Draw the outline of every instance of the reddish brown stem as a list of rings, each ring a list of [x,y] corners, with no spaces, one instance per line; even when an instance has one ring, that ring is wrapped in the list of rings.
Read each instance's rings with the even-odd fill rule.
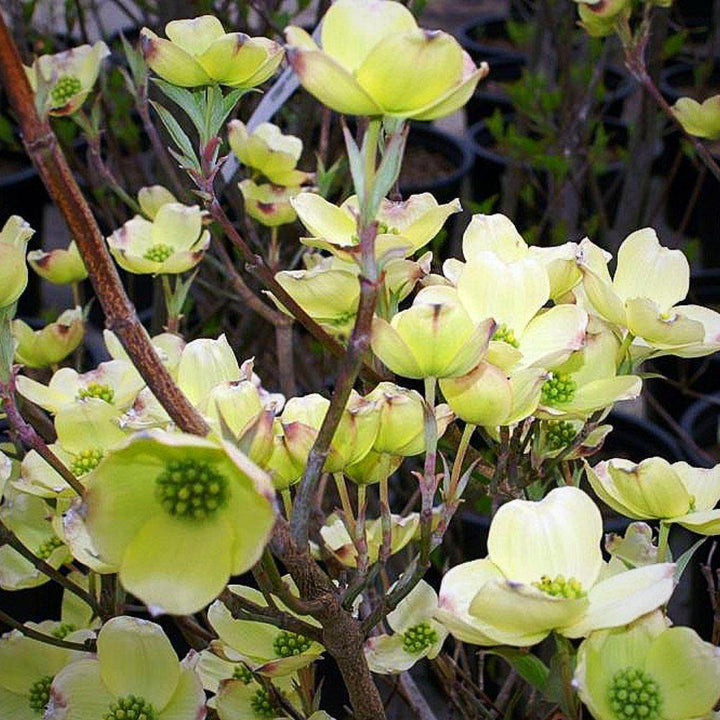
[[[24,144],[51,197],[61,212],[81,253],[96,294],[105,314],[107,327],[116,333],[146,383],[179,428],[190,433],[204,435],[209,431],[207,424],[179,389],[160,360],[139,321],[134,307],[127,296],[96,221],[80,190],[47,120],[39,117],[35,107],[34,98],[19,55],[4,20],[0,14],[0,80],[20,124]]]

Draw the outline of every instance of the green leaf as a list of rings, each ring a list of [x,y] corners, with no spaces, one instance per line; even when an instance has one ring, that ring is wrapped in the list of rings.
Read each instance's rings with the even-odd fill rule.
[[[148,67],[141,52],[130,44],[123,34],[121,34],[121,40],[134,85],[137,89],[146,85],[148,77]]]
[[[687,566],[695,553],[707,539],[707,537],[702,537],[697,541],[676,560],[676,567],[674,575],[675,582],[679,582],[680,579]]]
[[[502,658],[528,683],[536,689],[543,691],[550,675],[550,669],[538,658],[528,651],[516,648],[500,646],[486,651],[487,654],[498,656]]]
[[[381,201],[389,192],[395,183],[399,175],[409,128],[400,126],[395,130],[390,139],[375,177],[370,200],[370,216],[374,218]]]
[[[362,153],[346,125],[343,123],[343,131],[349,164],[351,174],[356,194],[360,198],[364,197],[365,193],[364,162]]]
[[[153,82],[167,98],[174,102],[177,106],[183,110],[200,134],[205,122],[205,118],[199,107],[194,94],[186,89],[178,87],[158,78],[153,78]]]
[[[180,150],[184,162],[184,166],[188,166],[200,171],[200,164],[195,153],[192,143],[173,116],[168,110],[158,103],[151,101],[151,104],[158,114],[165,127],[175,143]]]

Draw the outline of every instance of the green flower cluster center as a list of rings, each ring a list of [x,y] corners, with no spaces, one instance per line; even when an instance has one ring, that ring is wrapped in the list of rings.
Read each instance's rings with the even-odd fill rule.
[[[263,688],[259,688],[251,698],[250,703],[255,717],[260,718],[276,718],[280,712],[270,696],[267,689]]]
[[[619,720],[633,720],[638,719],[653,720],[659,717],[662,700],[657,683],[645,671],[630,667],[616,673],[613,678],[609,690],[609,700],[611,708]]]
[[[423,622],[408,629],[403,635],[403,649],[407,652],[413,654],[418,654],[439,640],[436,630],[427,622]]]
[[[71,633],[78,629],[76,626],[70,623],[62,622],[52,633],[53,636],[59,639],[64,639]]]
[[[491,340],[504,342],[516,348],[519,347],[519,343],[515,336],[514,331],[505,324],[501,324],[496,328]]]
[[[58,79],[51,91],[50,95],[53,102],[56,106],[61,106],[66,104],[71,98],[82,90],[82,83],[78,77],[69,75],[61,75]]]
[[[569,421],[551,421],[547,423],[547,445],[552,450],[558,450],[567,446],[576,438],[577,432],[574,425]]]
[[[80,477],[92,471],[100,463],[105,453],[99,449],[88,449],[80,452],[75,455],[69,468],[76,477]]]
[[[567,579],[562,575],[557,575],[554,579],[547,575],[543,575],[540,580],[533,583],[533,586],[545,593],[554,597],[560,597],[574,599],[582,598],[585,594],[582,589],[582,585],[576,578],[572,577]]]
[[[35,553],[38,558],[42,560],[47,560],[55,549],[63,546],[63,541],[57,536],[53,535],[41,544]]]
[[[283,658],[298,655],[308,650],[311,645],[311,640],[302,635],[286,631],[281,631],[276,637],[273,643],[274,650],[277,656]]]
[[[243,664],[238,664],[234,667],[233,672],[232,679],[242,681],[246,685],[252,682],[253,678],[251,671]]]
[[[161,263],[168,259],[174,252],[172,247],[164,243],[157,243],[148,249],[143,256],[146,259],[154,262]]]
[[[111,705],[109,711],[105,713],[102,720],[157,720],[158,715],[152,704],[139,696],[129,695],[119,699]]]
[[[208,517],[227,504],[229,496],[228,479],[207,463],[191,459],[180,461],[169,462],[166,470],[156,480],[156,496],[167,512],[174,516],[198,520]]]
[[[577,384],[568,374],[561,373],[557,374],[551,374],[551,377],[543,384],[541,394],[543,404],[550,405],[560,405],[571,401],[577,388]]]
[[[108,385],[95,382],[90,382],[85,388],[81,388],[76,397],[81,400],[88,398],[97,398],[103,400],[109,404],[112,404],[114,399],[114,391],[112,387]]]
[[[390,226],[383,222],[379,222],[378,225],[378,231],[377,229],[378,234],[390,234],[399,235],[400,233],[399,229],[395,227]]]
[[[42,677],[31,685],[29,690],[28,697],[30,708],[39,715],[43,714],[50,698],[50,686],[54,677],[48,675]]]

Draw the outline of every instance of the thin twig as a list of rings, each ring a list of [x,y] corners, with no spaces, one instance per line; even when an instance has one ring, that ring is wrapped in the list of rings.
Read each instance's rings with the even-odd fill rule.
[[[0,621],[29,638],[40,642],[69,650],[92,653],[96,651],[96,642],[93,638],[89,638],[82,643],[79,643],[58,638],[36,630],[27,626],[8,615],[4,611],[0,610]]]

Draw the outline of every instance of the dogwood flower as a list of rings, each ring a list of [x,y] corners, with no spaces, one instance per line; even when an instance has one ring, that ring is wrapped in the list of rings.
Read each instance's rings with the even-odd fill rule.
[[[556,305],[546,310],[541,310],[550,297],[550,282],[546,268],[529,254],[517,259],[504,260],[504,256],[489,250],[475,250],[457,276],[457,294],[472,320],[477,322],[485,318],[493,318],[497,324],[489,359],[506,369],[532,366],[545,367],[561,362],[582,346],[588,321],[587,314],[582,308],[571,304]]]
[[[38,641],[22,635],[19,631],[14,630],[0,637],[0,717],[16,720],[38,720],[46,710],[50,697],[50,689],[52,681],[65,666],[86,656],[80,651],[66,649]],[[61,629],[61,623],[53,621],[45,621],[40,623],[30,622],[26,623],[30,628],[48,635],[56,635]],[[82,630],[63,635],[69,641],[81,642],[93,636],[92,631]]]
[[[330,514],[320,529],[323,545],[322,549],[330,553],[335,560],[347,567],[354,568],[357,564],[357,549],[341,517],[334,514]],[[412,541],[419,526],[419,515],[415,512],[407,516],[391,515],[391,541],[389,551],[391,556],[404,548]],[[377,562],[383,539],[382,523],[381,518],[366,521],[365,529],[367,538],[368,554],[368,562],[372,564]],[[319,558],[323,556],[320,547],[314,547],[314,555]]]
[[[606,324],[596,318],[591,318],[582,349],[575,353],[562,365],[553,367],[542,388],[538,416],[550,419],[586,418],[595,411],[610,407],[616,402],[637,398],[642,388],[642,379],[635,375],[617,375],[617,359],[620,343],[616,336]]]
[[[262,622],[235,619],[225,605],[221,601],[216,601],[208,608],[208,621],[218,635],[219,641],[212,644],[213,651],[221,657],[234,662],[247,662],[254,672],[269,677],[277,677],[289,675],[311,664],[322,655],[323,649],[322,645],[305,636],[290,632]],[[238,585],[229,585],[230,592],[263,607],[267,607],[267,601],[261,592],[249,587]],[[287,608],[281,599],[274,598],[278,606],[288,613],[316,627],[320,627],[316,620],[307,616],[298,615]],[[294,590],[292,583],[285,579],[290,591]]]
[[[144,215],[150,220],[154,220],[160,208],[167,204],[178,203],[177,199],[168,189],[161,185],[150,186],[142,187],[138,192],[138,203]]]
[[[262,123],[249,133],[245,124],[238,120],[234,120],[227,124],[228,140],[231,148],[242,164],[264,175],[272,184],[286,187],[299,186],[308,181],[310,174],[299,170],[296,167],[303,150],[303,144],[301,139],[292,135],[283,134],[279,127],[271,123]]]
[[[287,28],[288,58],[304,87],[324,104],[340,113],[371,116],[386,115],[423,120],[430,120],[450,114],[464,105],[471,96],[479,80],[489,72],[487,64],[476,67],[454,38],[444,32],[423,30],[418,27],[412,13],[403,6],[386,0],[341,0],[330,7],[323,19],[320,50],[307,32],[297,27]]]
[[[424,415],[424,401],[417,391],[407,389],[390,382],[380,382],[365,398],[377,404],[380,414],[379,429],[373,445],[374,452],[407,457],[420,454],[425,451]],[[454,417],[447,404],[440,404],[434,407],[438,437],[442,436]]]
[[[550,285],[550,299],[560,298],[581,281],[582,275],[577,267],[576,258],[578,244],[572,243],[550,247],[528,246],[510,219],[502,214],[475,214],[471,219],[463,235],[462,244],[463,254],[466,260],[472,259],[477,253],[487,251],[492,252],[505,262],[511,262],[529,257],[541,264],[546,270]],[[444,269],[450,268],[449,276],[458,275],[463,263],[456,259],[448,259],[444,265]]]
[[[13,487],[5,489],[0,507],[0,522],[15,534],[23,545],[29,549],[39,558],[45,561],[56,570],[71,559],[68,548],[53,530],[52,521],[53,511],[42,498],[20,492]],[[16,550],[7,544],[0,547],[0,587],[5,590],[18,590],[40,586],[50,579]]]
[[[179,203],[165,203],[158,209],[152,221],[137,215],[127,222],[107,238],[109,249],[115,259],[122,268],[135,274],[177,274],[185,272],[196,266],[204,256],[210,242],[210,232],[202,229],[203,214],[198,206],[186,206]]]
[[[330,446],[327,458],[323,467],[325,472],[339,472],[346,466],[354,463],[365,457],[372,447],[378,431],[380,416],[376,404],[361,397],[356,391],[352,391],[339,425]],[[307,396],[290,398],[283,410],[280,420],[288,451],[296,465],[303,468],[331,402],[327,399],[315,393]]]
[[[46,252],[42,250],[34,250],[27,254],[27,261],[37,274],[46,280],[55,284],[71,284],[80,282],[88,277],[87,271],[75,241],[71,241],[66,249],[59,248]]]
[[[248,215],[263,225],[270,227],[276,227],[294,222],[297,216],[291,200],[304,190],[298,185],[287,187],[268,183],[258,184],[249,178],[238,183],[243,197],[245,209]]]
[[[624,571],[604,565],[600,546],[603,530],[600,512],[589,497],[579,489],[569,486],[553,489],[541,502],[514,500],[502,506],[493,518],[488,539],[488,558],[459,564],[443,577],[437,618],[459,640],[481,645],[505,644],[517,646],[529,646],[538,643],[554,630],[568,637],[583,637],[595,630],[624,625],[664,604],[672,594],[674,565],[663,563]]]
[[[125,446],[107,455],[85,481],[87,490],[81,507],[71,510],[65,524],[72,524],[72,514],[82,519],[101,560],[116,570],[124,587],[148,605],[154,613],[188,614],[199,610],[215,598],[231,576],[245,571],[259,559],[274,522],[274,491],[267,476],[230,445],[182,434],[148,431],[136,434]]]
[[[685,720],[716,717],[712,710],[720,696],[720,653],[716,647],[702,640],[692,629],[684,627],[669,627],[661,612],[653,612],[626,626],[595,632],[580,644],[573,684],[596,720],[613,720],[645,717],[649,720]]]
[[[16,342],[15,355],[16,361],[31,368],[42,368],[56,365],[77,349],[84,337],[84,324],[82,308],[76,308],[63,311],[57,320],[36,331],[19,318],[12,322],[12,330]]]
[[[393,674],[407,671],[419,660],[425,657],[432,659],[438,655],[447,636],[447,630],[433,618],[438,606],[438,597],[434,590],[423,579],[413,589],[386,618],[389,626],[394,632],[390,635],[384,634],[370,637],[364,644],[364,653],[371,671],[380,674]]]
[[[273,75],[283,58],[283,48],[276,43],[264,37],[252,38],[242,33],[226,33],[220,21],[213,15],[205,15],[193,19],[173,20],[165,26],[166,39],[161,38],[147,28],[142,29],[140,39],[142,49],[149,67],[158,75],[169,83],[183,87],[197,87],[216,83],[236,88],[251,88],[261,84]]]
[[[381,257],[390,251],[408,257],[427,244],[438,233],[449,216],[462,210],[458,199],[441,205],[430,193],[422,193],[401,201],[382,200],[376,218],[379,227],[375,243],[377,257]],[[356,196],[351,196],[338,207],[314,193],[302,193],[290,201],[301,221],[311,236],[300,239],[303,244],[324,249],[345,260],[352,261],[358,249],[357,220],[359,204]]]
[[[277,273],[275,277],[278,282],[306,312],[330,332],[342,336],[349,336],[352,329],[359,302],[360,292],[360,284],[355,266],[334,258],[324,258],[307,269],[283,271]],[[278,307],[287,312],[284,307],[272,296]]]
[[[28,80],[33,90],[37,93],[42,82],[47,87],[46,108],[50,115],[71,115],[80,108],[97,80],[103,60],[111,53],[104,41],[99,41],[91,45],[83,45],[52,55],[42,55],[33,62],[32,66],[25,69]]]
[[[671,349],[702,343],[706,334],[706,326],[716,314],[708,310],[696,316],[696,306],[677,305],[687,296],[690,275],[689,264],[682,251],[661,247],[654,229],[646,228],[630,234],[622,244],[618,253],[617,268],[612,280],[606,267],[588,263],[585,258],[589,245],[579,255],[578,262],[584,277],[584,289],[594,309],[609,322],[643,340],[654,348]],[[713,352],[715,348],[710,346],[706,352]]]
[[[488,362],[482,361],[468,373],[458,377],[444,378],[439,381],[441,390],[453,413],[467,423],[490,428],[511,425],[532,415],[539,403],[543,385],[549,375],[544,370],[536,368],[528,368],[509,374]]]
[[[675,116],[689,134],[699,137],[714,140],[720,138],[720,95],[715,95],[700,103],[690,97],[683,97],[677,100],[672,109]]]
[[[417,294],[411,307],[394,315],[389,323],[381,318],[374,318],[372,332],[372,350],[391,371],[402,376],[412,378],[439,377],[452,377],[465,374],[479,363],[487,350],[489,341],[496,327],[492,319],[473,320],[461,302],[455,289],[447,286],[436,285],[424,288]]]
[[[578,3],[578,11],[581,22],[580,23],[592,37],[603,37],[614,33],[619,20],[624,17],[629,17],[631,10],[630,0],[574,0]]]
[[[61,368],[54,373],[47,386],[22,374],[17,377],[16,384],[19,393],[27,399],[51,413],[55,414],[66,408],[82,402],[89,398],[100,399],[117,409],[118,413],[130,406],[145,383],[130,362],[123,360],[112,360],[100,364],[93,370],[81,374],[69,367]]]
[[[585,466],[587,478],[600,499],[622,515],[635,519],[658,519],[668,523],[677,523],[699,534],[708,535],[720,534],[720,509],[714,509],[720,500],[720,465],[710,469],[692,467],[685,462],[670,463],[659,457],[651,457],[637,464],[624,459],[614,459],[602,462],[593,467]]]
[[[8,218],[0,232],[0,308],[12,305],[20,296],[26,288],[28,280],[28,274],[25,256],[27,245],[35,232],[21,216],[13,215]]]
[[[97,637],[97,656],[84,658],[68,665],[55,676],[50,687],[50,697],[45,716],[46,720],[96,720],[101,717],[116,720],[145,717],[154,720],[196,720],[204,715],[205,697],[200,679],[192,667],[185,663],[179,663],[171,644],[160,626],[138,618],[122,616],[113,618],[104,624]]]
[[[247,680],[240,677],[223,681],[219,685],[216,697],[211,700],[220,720],[280,720],[287,717],[286,713],[280,706],[277,700],[269,690],[251,679]],[[272,682],[273,690],[294,706],[299,707],[301,701],[292,676],[275,677]]]
[[[128,438],[127,432],[120,427],[118,413],[111,405],[97,398],[91,398],[86,401],[62,408],[55,417],[55,429],[58,439],[49,446],[52,451],[65,466],[79,479],[95,468],[107,453],[123,444]],[[74,492],[62,476],[43,459],[34,449],[25,455],[21,464],[20,477],[13,485],[24,492],[51,500],[61,497],[74,497]]]

